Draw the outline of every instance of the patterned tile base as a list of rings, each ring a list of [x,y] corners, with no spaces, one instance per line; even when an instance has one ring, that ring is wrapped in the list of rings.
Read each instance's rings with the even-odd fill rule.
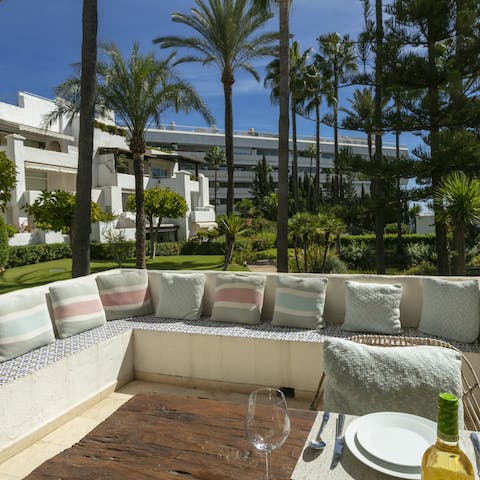
[[[129,330],[134,329],[153,330],[167,332],[252,338],[271,340],[321,343],[325,337],[332,337],[345,338],[353,334],[341,329],[340,326],[328,326],[320,330],[304,330],[292,328],[275,326],[269,323],[264,323],[257,325],[244,325],[215,322],[203,317],[200,321],[190,321],[163,319],[149,316],[110,321],[104,326],[87,331],[65,339],[57,339],[54,343],[32,351],[16,358],[0,364],[0,386],[41,369],[46,366]],[[446,340],[464,352],[480,352],[480,343],[465,344]],[[424,337],[429,336],[415,329],[403,329],[400,336]]]

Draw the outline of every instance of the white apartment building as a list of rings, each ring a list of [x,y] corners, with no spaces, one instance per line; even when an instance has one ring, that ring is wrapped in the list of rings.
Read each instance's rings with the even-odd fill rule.
[[[276,183],[278,176],[278,138],[276,134],[259,132],[252,128],[244,132],[235,132],[234,139],[234,157],[235,171],[234,175],[235,191],[235,201],[250,197],[251,185],[255,177],[254,168],[263,155],[273,170],[271,175]],[[180,127],[173,122],[163,128],[149,129],[146,136],[147,145],[174,148],[180,154],[199,161],[204,160],[205,155],[211,147],[216,145],[225,149],[225,142],[224,133],[215,127],[206,128]],[[311,137],[299,137],[297,141],[299,175],[310,172],[315,173],[315,160],[299,154],[307,151],[311,145],[315,145],[315,136]],[[333,139],[321,138],[320,150],[321,154],[321,183],[326,182],[328,172],[333,169],[334,149]],[[366,138],[341,136],[339,140],[339,148],[349,148],[353,153],[368,157],[368,147]],[[217,212],[222,214],[225,210],[227,187],[227,174],[226,167],[221,167],[218,171]],[[210,178],[210,197],[212,204],[214,200],[214,172],[204,166],[201,171]],[[383,143],[383,151],[386,156],[396,156],[395,144]],[[355,181],[354,184],[359,194],[362,188],[368,194],[370,187],[370,181]],[[409,150],[405,147],[401,147],[400,154],[407,155]],[[182,168],[188,169],[193,166],[183,163]],[[290,158],[292,158],[292,143],[290,139]]]
[[[42,190],[58,190],[75,191],[78,155],[78,117],[69,124],[66,118],[61,118],[46,129],[44,125],[44,117],[55,108],[54,101],[20,91],[17,106],[0,102],[0,148],[15,164],[17,171],[17,184],[4,216],[7,223],[17,226],[32,226],[32,219],[25,213],[24,206],[33,203]],[[201,228],[208,228],[215,225],[215,210],[209,203],[209,179],[202,173],[194,178],[191,172],[178,169],[180,155],[150,149],[146,154],[144,185],[146,189],[158,185],[181,194],[188,203],[187,217],[183,219],[163,219],[161,235],[164,239],[187,239]],[[95,128],[94,139],[93,180],[92,200],[98,202],[103,209],[119,217],[110,228],[122,229],[127,238],[134,238],[134,213],[125,211],[125,204],[128,194],[134,192],[133,162],[124,136]],[[92,240],[102,240],[103,225],[93,225]],[[32,235],[17,239],[16,243],[40,243],[37,237]],[[114,115],[97,120],[106,125],[115,125]],[[60,240],[57,234],[54,241]]]

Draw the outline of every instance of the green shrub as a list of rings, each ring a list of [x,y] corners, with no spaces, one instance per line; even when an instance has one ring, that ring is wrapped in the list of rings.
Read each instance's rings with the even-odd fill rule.
[[[173,256],[180,255],[182,249],[185,243],[186,242],[180,241],[175,242],[162,242],[156,244],[156,256]]]
[[[420,263],[412,267],[406,271],[405,270],[405,274],[410,275],[434,275],[439,274],[435,265],[427,261],[421,261]]]
[[[114,257],[115,253],[115,249],[121,249],[122,258],[126,259],[135,257],[135,241],[120,241],[121,245],[112,245],[117,242],[108,243],[90,242],[90,256],[92,260],[114,260],[118,262],[118,260]]]
[[[368,270],[374,268],[375,264],[375,253],[373,248],[364,241],[352,241],[342,247],[340,256],[341,260],[347,264],[350,269],[359,270]]]
[[[259,234],[251,240],[252,248],[255,251],[261,251],[271,249],[276,246],[276,234],[269,232],[264,232]]]
[[[7,227],[4,221],[0,216],[0,269],[4,269],[7,264],[9,253],[9,245],[8,240],[9,236],[8,234]]]
[[[275,248],[271,248],[273,249],[264,250],[257,252],[255,252],[255,260],[268,260],[272,259],[275,260],[277,256],[277,249]]]
[[[338,274],[348,273],[348,269],[346,264],[336,255],[331,254],[327,256],[325,267],[325,271],[321,273],[340,273]]]
[[[219,241],[207,242],[201,242],[190,240],[183,245],[180,252],[181,255],[224,255],[225,251],[225,247],[224,242]]]
[[[9,239],[10,238],[12,238],[17,232],[17,231],[16,227],[10,224],[7,224],[6,227]]]
[[[386,234],[397,234],[397,227],[398,229],[397,223],[390,223],[386,225],[384,230]],[[408,225],[401,223],[401,228],[402,234],[409,234],[410,230]]]
[[[10,268],[54,260],[67,258],[71,258],[71,249],[70,244],[66,243],[60,244],[52,244],[30,245],[16,246],[10,247],[9,257],[8,258],[7,267]]]
[[[431,245],[424,243],[413,243],[406,246],[407,263],[409,267],[420,265],[422,263],[426,263],[435,264],[437,257],[435,247]]]

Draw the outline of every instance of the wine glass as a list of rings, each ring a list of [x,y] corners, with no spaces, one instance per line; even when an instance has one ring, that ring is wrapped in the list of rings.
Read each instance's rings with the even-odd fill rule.
[[[264,388],[253,392],[249,395],[248,404],[248,409],[245,422],[246,434],[249,442],[257,449],[266,453],[266,473],[265,480],[271,480],[270,467],[270,455],[271,451],[281,446],[287,438],[290,432],[290,421],[287,409],[286,400],[284,394],[279,390],[271,388]]]

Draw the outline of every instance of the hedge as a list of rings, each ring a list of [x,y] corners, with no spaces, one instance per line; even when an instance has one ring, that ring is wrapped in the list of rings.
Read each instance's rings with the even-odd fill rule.
[[[32,245],[12,246],[9,250],[9,256],[7,264],[7,268],[11,268],[59,259],[71,258],[71,249],[70,244],[66,243],[60,244],[48,244]]]
[[[225,247],[224,242],[217,241],[213,242],[200,242],[191,240],[187,242],[183,245],[181,249],[180,254],[185,255],[223,255],[225,252]]]

